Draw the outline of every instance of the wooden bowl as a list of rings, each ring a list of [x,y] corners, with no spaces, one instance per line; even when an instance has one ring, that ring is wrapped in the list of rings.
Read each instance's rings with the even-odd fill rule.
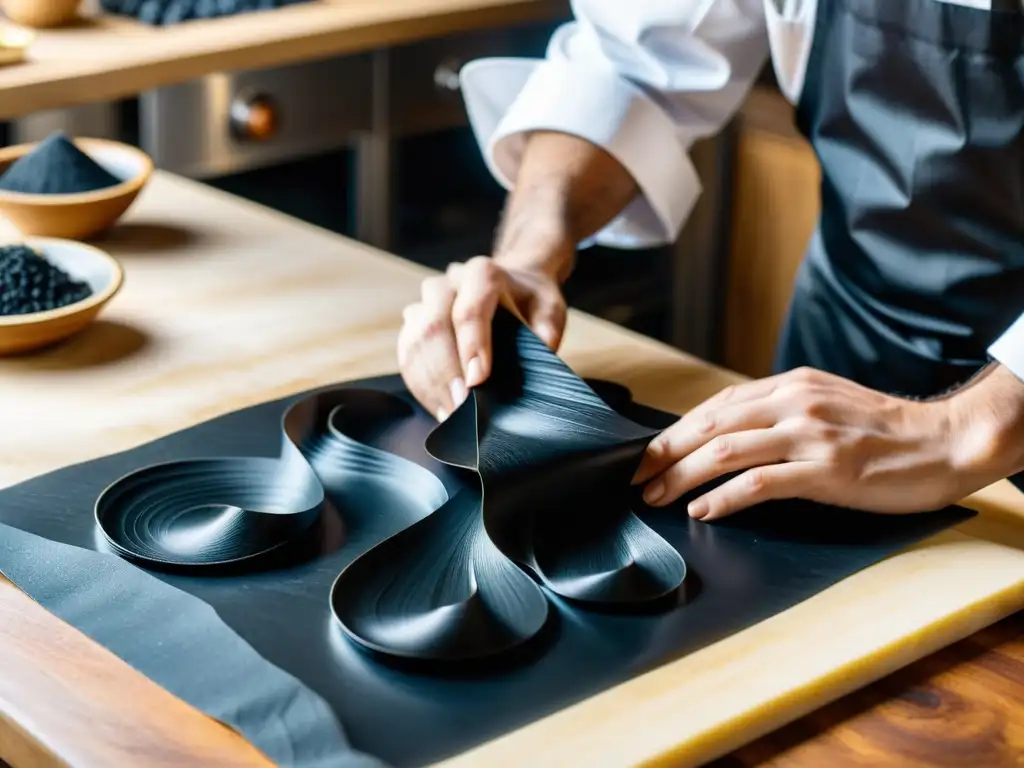
[[[88,283],[92,289],[93,294],[81,301],[48,311],[17,315],[0,315],[0,355],[18,354],[45,347],[62,340],[80,331],[93,321],[102,309],[119,292],[124,280],[124,270],[112,256],[93,246],[65,240],[42,238],[26,238],[22,243],[38,252],[51,263],[61,268],[73,278]]]
[[[8,18],[19,24],[35,28],[48,28],[57,27],[68,23],[77,18],[78,10],[82,0],[0,0],[0,6]]]
[[[0,190],[0,214],[8,219],[23,235],[80,240],[95,236],[112,226],[129,208],[150,178],[153,168],[152,160],[146,153],[128,144],[102,139],[74,138],[74,144],[113,175],[124,180],[119,184],[90,192],[70,194],[30,194]],[[0,149],[0,175],[18,159],[32,151],[38,144],[30,143]]]

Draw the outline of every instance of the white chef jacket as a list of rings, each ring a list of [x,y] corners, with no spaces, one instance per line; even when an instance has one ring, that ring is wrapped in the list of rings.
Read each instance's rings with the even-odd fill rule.
[[[613,222],[582,246],[597,243],[616,248],[647,248],[674,242],[702,189],[688,152],[695,140],[718,133],[738,110],[770,55],[781,93],[794,105],[800,97],[814,32],[817,0],[572,0],[574,20],[555,30],[543,59],[493,58],[474,60],[462,68],[459,78],[470,122],[490,172],[507,190],[513,187],[524,144],[525,132],[548,129],[579,136],[605,149],[631,173],[641,192]],[[987,350],[1024,381],[1024,314]],[[992,0],[937,0],[987,9]]]

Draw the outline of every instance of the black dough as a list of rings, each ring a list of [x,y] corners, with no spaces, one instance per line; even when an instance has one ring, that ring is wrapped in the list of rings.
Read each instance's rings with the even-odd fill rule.
[[[807,599],[839,580],[974,514],[959,507],[915,515],[883,516],[795,501],[770,503],[712,524],[691,521],[685,514],[686,497],[669,509],[648,509],[628,481],[649,438],[678,417],[633,403],[627,390],[605,382],[589,388],[523,327],[503,313],[495,323],[496,360],[493,377],[440,427],[412,399],[397,376],[349,382],[231,413],[130,451],[57,471],[0,492],[0,521],[82,549],[111,550],[97,519],[124,556],[155,556],[164,563],[146,565],[157,578],[208,603],[239,638],[330,705],[344,732],[331,739],[312,735],[301,744],[313,752],[335,749],[339,759],[365,759],[344,745],[395,766],[422,765],[454,755],[728,636]],[[70,621],[91,636],[120,636],[117,654],[134,658],[151,678],[207,712],[262,698],[268,689],[258,675],[225,694],[201,683],[206,669],[230,662],[237,650],[225,639],[203,659],[153,650],[151,633],[138,633],[111,586],[79,571],[70,579],[37,571],[25,590],[48,607],[75,594],[94,609],[75,612]],[[9,545],[0,564],[16,584],[35,556],[32,545]],[[142,571],[122,561],[124,589],[149,600],[151,591]],[[211,505],[177,519],[163,507],[169,489],[192,505]],[[196,619],[167,612],[167,635],[186,636]],[[255,743],[281,721],[250,722],[241,731]],[[283,725],[290,732],[328,733],[320,712],[315,727],[303,719]],[[162,493],[147,500],[145,479]],[[206,498],[213,486],[226,495]]]
[[[621,417],[509,313],[499,313],[493,331],[496,353],[489,385],[478,388],[450,418],[427,436],[426,449],[436,460],[474,473],[437,511],[362,555],[343,571],[332,591],[333,610],[349,636],[371,649],[387,654],[444,662],[478,659],[511,649],[537,635],[547,622],[548,604],[540,585],[581,607],[630,607],[663,599],[682,585],[686,567],[679,553],[641,521],[632,511],[635,494],[629,484],[649,440],[658,432]]]
[[[414,415],[413,407],[393,395],[360,389],[328,390],[298,401],[283,414],[281,457],[199,459],[148,466],[115,482],[97,501],[96,516],[101,530],[118,552],[145,563],[186,567],[218,566],[256,559],[301,537],[322,514],[326,503],[333,503],[354,528],[368,511],[387,507],[389,517],[406,527],[357,558],[340,575],[332,591],[332,608],[344,632],[369,650],[409,659],[449,662],[483,659],[509,650],[535,637],[548,621],[548,603],[539,585],[582,606],[631,607],[664,599],[682,585],[686,567],[679,553],[635,516],[629,482],[651,437],[658,432],[620,416],[510,314],[502,311],[495,320],[496,356],[489,384],[476,390],[449,420],[429,434],[424,445],[434,460],[474,473],[451,497],[440,479],[409,456],[400,442],[388,452],[388,434]],[[611,395],[625,401],[621,390]]]
[[[71,194],[89,192],[121,184],[123,180],[113,175],[80,149],[61,131],[55,131],[37,145],[33,150],[10,165],[0,177],[0,189],[29,194]]]

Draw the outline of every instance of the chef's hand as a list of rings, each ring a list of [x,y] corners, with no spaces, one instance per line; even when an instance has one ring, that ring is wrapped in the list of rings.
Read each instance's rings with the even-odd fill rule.
[[[466,262],[450,264],[445,274],[427,278],[421,285],[421,300],[406,307],[403,313],[404,323],[398,338],[398,363],[406,386],[424,408],[443,421],[466,399],[468,388],[481,384],[490,374],[492,361],[491,334],[492,321],[501,297],[512,303],[530,328],[553,350],[558,349],[566,323],[566,304],[558,281],[545,270],[502,266],[492,258],[480,256]]]
[[[688,504],[689,515],[708,522],[769,499],[799,498],[882,513],[905,513],[939,508],[958,502],[976,490],[1020,470],[1024,391],[1021,382],[1000,367],[954,396],[928,401],[917,401],[886,395],[839,377],[811,369],[801,369],[726,389],[691,411],[651,442],[633,482],[646,484],[643,498],[652,506],[665,506],[688,492],[727,473],[739,473]]]
[[[554,351],[559,346],[566,322],[566,304],[560,287],[573,271],[577,245],[613,220],[638,193],[638,187],[628,171],[609,152],[577,136],[541,131],[528,134],[516,175],[516,182],[504,211],[495,244],[494,258],[480,257],[450,267],[444,276],[430,277],[423,283],[421,300],[406,308],[398,343],[398,364],[408,389],[426,409],[443,422],[467,396],[467,388],[483,383],[491,372],[491,325],[500,297],[514,306],[528,326]]]

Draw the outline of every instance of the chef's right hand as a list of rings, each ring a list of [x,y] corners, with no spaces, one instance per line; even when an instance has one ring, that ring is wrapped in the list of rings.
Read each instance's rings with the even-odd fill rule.
[[[491,326],[501,296],[512,302],[533,332],[553,350],[557,351],[566,324],[566,304],[559,283],[542,270],[503,267],[490,257],[479,256],[464,263],[452,263],[444,274],[430,277],[422,282],[420,301],[404,308],[402,328],[398,340],[398,364],[407,387],[421,405],[443,422],[467,397],[468,389],[484,382],[490,374],[492,361]]]

